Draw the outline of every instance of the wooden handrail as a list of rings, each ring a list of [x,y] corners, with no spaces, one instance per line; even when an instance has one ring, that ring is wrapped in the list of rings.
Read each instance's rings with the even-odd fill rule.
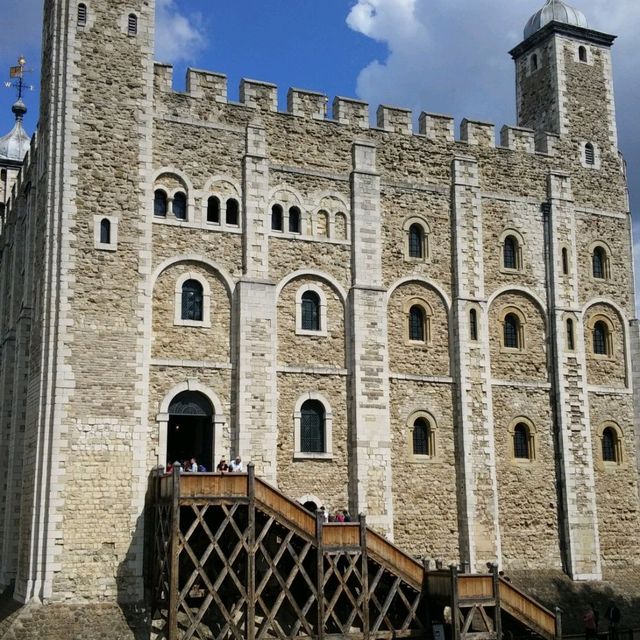
[[[500,577],[499,586],[501,606],[514,616],[523,618],[527,625],[539,631],[542,631],[547,638],[554,638],[556,635],[556,615],[547,609],[541,604],[506,580]]]
[[[377,556],[390,569],[401,575],[401,577],[418,589],[421,589],[424,576],[424,568],[422,564],[390,542],[380,534],[367,527],[367,551]]]

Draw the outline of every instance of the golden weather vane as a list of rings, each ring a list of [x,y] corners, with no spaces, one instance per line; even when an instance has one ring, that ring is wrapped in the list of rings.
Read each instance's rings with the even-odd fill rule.
[[[34,87],[25,83],[25,74],[30,72],[33,70],[26,69],[26,59],[20,55],[17,66],[10,67],[9,73],[10,81],[5,82],[5,88],[16,88],[18,95],[18,99],[21,100],[25,91],[33,91]]]

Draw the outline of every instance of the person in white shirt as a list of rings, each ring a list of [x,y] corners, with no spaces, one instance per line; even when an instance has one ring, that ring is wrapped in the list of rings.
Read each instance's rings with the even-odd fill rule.
[[[189,466],[187,470],[188,472],[193,473],[197,473],[198,471],[198,466],[197,462],[195,458],[191,458]]]
[[[239,455],[230,463],[229,467],[231,472],[235,472],[242,473],[243,471],[243,464]]]

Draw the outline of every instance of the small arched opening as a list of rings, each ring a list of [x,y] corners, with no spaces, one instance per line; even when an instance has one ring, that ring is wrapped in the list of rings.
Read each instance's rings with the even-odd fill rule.
[[[193,458],[208,471],[213,470],[214,440],[214,409],[210,401],[204,394],[193,391],[186,391],[177,395],[172,401],[169,407],[169,418],[167,444],[167,463],[178,461],[182,464],[186,460]]]

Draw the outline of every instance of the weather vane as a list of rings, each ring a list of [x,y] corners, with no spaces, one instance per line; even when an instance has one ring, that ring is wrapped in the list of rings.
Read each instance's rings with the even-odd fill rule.
[[[25,91],[33,91],[34,87],[25,83],[25,73],[30,73],[32,70],[25,69],[26,61],[23,55],[18,60],[18,65],[10,67],[9,75],[12,80],[5,82],[5,88],[16,88],[18,95],[18,99],[21,100]]]

